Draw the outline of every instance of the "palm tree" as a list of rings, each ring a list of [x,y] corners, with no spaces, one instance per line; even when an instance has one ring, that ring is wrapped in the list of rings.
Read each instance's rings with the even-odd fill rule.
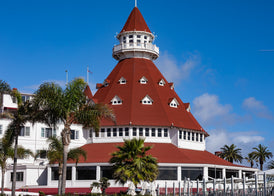
[[[11,89],[9,84],[2,80],[0,80],[0,114],[2,113],[3,99],[3,94],[9,93],[8,94],[12,93],[11,92]]]
[[[42,84],[36,92],[33,101],[33,107],[36,112],[33,116],[33,121],[39,121],[47,124],[52,127],[56,127],[57,123],[63,122],[64,128],[61,133],[62,138],[63,152],[63,166],[62,177],[61,194],[65,194],[66,179],[67,161],[68,153],[68,149],[70,142],[70,135],[71,133],[70,128],[71,124],[76,123],[80,123],[84,125],[84,127],[93,127],[97,134],[99,131],[100,123],[100,119],[103,117],[114,119],[113,112],[105,105],[99,104],[95,104],[91,101],[86,99],[84,92],[87,85],[84,80],[78,78],[68,83],[64,90],[58,85],[54,83],[46,83]]]
[[[29,121],[31,116],[30,113],[30,105],[28,101],[23,103],[22,100],[21,94],[16,90],[18,89],[13,89],[11,93],[13,97],[15,97],[16,98],[18,107],[17,110],[11,111],[3,115],[11,119],[11,121],[8,127],[7,132],[9,132],[10,136],[10,141],[8,142],[14,142],[14,146],[13,169],[13,173],[16,175],[13,175],[12,182],[12,196],[15,196],[16,178],[17,163],[18,153],[18,136],[21,129],[27,121]]]
[[[144,139],[137,139],[135,138],[131,140],[124,140],[124,146],[116,146],[119,150],[113,153],[112,152],[112,157],[109,162],[113,164],[114,174],[114,179],[118,182],[124,184],[128,181],[132,181],[135,186],[142,181],[152,182],[157,178],[158,172],[158,167],[156,158],[152,157],[151,155],[147,155],[147,151],[153,147],[151,146],[144,146]]]
[[[274,169],[274,160],[271,160],[268,164],[268,169]]]
[[[241,155],[241,149],[236,147],[233,143],[232,145],[228,146],[229,145],[223,145],[225,146],[221,148],[221,152],[220,157],[232,163],[235,162],[233,161],[240,162],[241,164],[243,157]]]
[[[263,165],[267,158],[268,159],[273,157],[273,156],[272,152],[269,151],[266,146],[264,146],[260,144],[259,143],[258,147],[256,147],[252,148],[256,151],[251,152],[253,153],[255,158],[259,160],[260,168],[260,170],[263,170]]]
[[[49,147],[47,157],[49,161],[50,164],[53,164],[58,163],[59,166],[58,171],[59,176],[58,179],[58,195],[60,195],[61,189],[60,190],[62,179],[63,160],[63,150],[62,139],[60,138],[54,137],[50,137],[49,139],[48,137]],[[86,159],[86,151],[81,148],[73,148],[75,149],[70,149],[68,153],[68,157],[67,160],[74,160],[76,163],[77,164],[81,155],[82,156]]]
[[[251,151],[251,153],[248,153],[248,156],[244,158],[250,163],[250,167],[253,168],[254,164],[254,161],[258,162],[257,161],[257,159],[255,159],[254,155]]]
[[[12,137],[12,135],[11,131],[6,131],[4,136],[0,141],[0,162],[2,179],[1,184],[1,195],[4,195],[4,178],[6,170],[7,162],[8,159],[14,157],[14,149],[12,146],[14,140],[10,138]],[[33,156],[33,153],[28,149],[27,149],[22,148],[24,147],[18,146],[17,150],[17,154],[19,158],[26,158],[30,155]]]

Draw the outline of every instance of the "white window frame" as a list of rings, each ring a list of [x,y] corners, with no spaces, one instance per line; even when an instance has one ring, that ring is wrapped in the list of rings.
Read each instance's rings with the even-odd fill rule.
[[[179,103],[178,102],[176,99],[177,98],[173,98],[171,102],[170,101],[169,106],[174,108],[178,108]]]
[[[115,95],[111,101],[112,105],[121,105],[122,103],[122,99],[116,95]]]
[[[28,126],[25,126],[21,127],[20,131],[19,136],[24,137],[30,137],[30,127]]]
[[[71,132],[71,140],[79,140],[79,130],[76,130],[72,129]],[[72,137],[73,135],[72,131],[73,133],[74,131],[74,138]]]
[[[165,79],[161,79],[158,84],[160,85],[158,86],[164,86],[166,84],[164,80]]]
[[[122,76],[119,80],[119,84],[126,84],[127,82],[125,78],[123,77]]]
[[[147,94],[141,101],[142,104],[145,105],[152,105],[153,103],[153,101]]]
[[[56,135],[56,130],[51,128],[46,127],[42,127],[41,130],[41,137],[43,138],[56,137],[57,133]]]
[[[139,81],[141,84],[147,84],[148,80],[144,75]]]

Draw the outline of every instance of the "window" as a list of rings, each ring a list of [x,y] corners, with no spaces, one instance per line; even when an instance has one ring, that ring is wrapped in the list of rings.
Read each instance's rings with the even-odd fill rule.
[[[191,132],[187,132],[188,134],[188,140],[190,140],[191,134]]]
[[[124,35],[123,40],[124,45],[126,42],[126,37]]]
[[[152,105],[153,101],[147,94],[142,100],[141,103],[145,105]]]
[[[119,80],[119,83],[122,84],[126,84],[126,79],[123,77],[122,76]]]
[[[174,98],[170,101],[170,104],[169,102],[170,107],[177,108],[179,104],[177,100]]]
[[[217,179],[218,178],[222,178],[222,169],[218,168],[208,168],[208,175],[209,177]],[[234,177],[236,177],[235,174]],[[231,177],[226,177],[229,178]]]
[[[17,98],[14,96],[12,96],[12,101],[13,103],[17,103]]]
[[[165,85],[165,81],[162,79],[161,79],[158,84],[161,86],[164,86]]]
[[[192,133],[192,141],[194,141],[195,133]]]
[[[158,128],[158,137],[162,137],[162,129],[160,128]]]
[[[122,99],[120,98],[116,95],[117,96],[113,96],[115,97],[111,100],[112,105],[121,105],[122,103]]]
[[[203,142],[203,134],[200,134],[200,142]]]
[[[149,137],[149,128],[145,128],[145,136],[148,137]]]
[[[196,167],[182,167],[181,172],[181,180],[185,180],[183,179],[188,178],[191,180],[198,180],[196,179],[202,180],[203,178],[203,168],[199,167],[195,168]]]
[[[96,166],[77,166],[76,169],[76,180],[95,180],[96,178]]]
[[[133,46],[133,35],[129,35],[129,46]]]
[[[54,130],[51,128],[41,128],[41,137],[46,138],[52,137],[56,137],[56,130]]]
[[[19,136],[30,136],[30,127],[24,127],[26,126],[22,127],[21,127],[20,131]]]
[[[148,81],[144,76],[138,81],[142,84],[146,84]]]
[[[117,128],[113,128],[113,136],[116,137],[117,135]]]
[[[152,128],[151,131],[151,136],[154,137],[156,136],[156,132],[155,128]]]
[[[127,126],[125,129],[125,136],[129,136],[129,128]]]
[[[177,180],[177,167],[159,167],[159,174],[157,178],[157,180]]]
[[[123,136],[123,128],[119,128],[119,136]]]
[[[183,131],[179,130],[179,139],[182,139],[182,132]]]
[[[4,126],[0,125],[0,134],[3,134],[3,127]]]
[[[24,175],[24,173],[22,172],[16,172],[16,181],[23,181]],[[11,176],[10,181],[12,181],[13,177],[13,172],[11,172]]]
[[[91,128],[89,131],[89,138],[92,138],[93,136],[93,130]]]
[[[184,133],[183,138],[185,141],[186,139],[187,132],[186,131],[182,132]]]
[[[196,140],[198,143],[199,139],[199,135],[200,134],[196,133]]]
[[[103,128],[101,128],[101,137],[105,137],[105,129]]]
[[[71,135],[71,140],[75,140],[79,139],[79,131],[77,130],[71,130],[71,134],[70,137]]]
[[[143,136],[143,128],[139,128],[139,136]]]
[[[109,179],[113,179],[113,174],[114,172],[113,167],[109,166],[102,166],[100,167],[101,171],[100,169],[101,173],[100,175],[101,179],[103,177],[105,177]]]
[[[164,137],[168,137],[168,129],[164,129]]]
[[[46,159],[47,157],[47,151],[45,150],[37,150],[37,156],[38,154],[37,158]]]
[[[137,136],[137,128],[135,127],[133,127],[133,136]]]
[[[31,96],[27,95],[22,95],[21,98],[22,96],[22,101],[25,102],[29,100],[30,100]]]
[[[59,176],[58,167],[53,167],[51,168],[51,172],[52,176],[51,174],[51,180],[58,180]],[[72,167],[67,167],[66,180],[71,180],[72,178],[71,179],[72,175]]]
[[[111,137],[111,128],[107,128],[107,137]]]

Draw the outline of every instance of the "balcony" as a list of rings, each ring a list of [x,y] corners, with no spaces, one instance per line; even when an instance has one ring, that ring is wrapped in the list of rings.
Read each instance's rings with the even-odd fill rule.
[[[158,58],[159,56],[159,47],[151,43],[140,43],[134,42],[136,43],[128,43],[124,44],[124,43],[117,45],[113,47],[113,57],[118,60],[121,60],[121,56],[123,60],[123,58],[135,57],[139,57],[138,52],[143,54],[146,53],[149,55],[142,55],[145,56],[149,56],[154,60]],[[125,53],[132,53],[133,51],[135,55],[129,55],[129,56]]]

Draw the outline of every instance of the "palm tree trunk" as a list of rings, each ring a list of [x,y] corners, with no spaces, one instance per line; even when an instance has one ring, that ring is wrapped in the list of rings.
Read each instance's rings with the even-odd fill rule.
[[[63,158],[63,164],[62,179],[62,188],[61,195],[65,194],[66,182],[67,165],[67,160],[68,150],[68,146],[70,145],[64,145]]]
[[[62,180],[62,189],[61,193],[62,195],[65,194],[66,182],[67,167],[67,163],[68,149],[70,142],[70,124],[66,123],[65,122],[65,126],[63,130],[62,131],[61,136],[62,134],[63,151],[63,163]]]
[[[17,163],[17,155],[18,139],[18,131],[19,133],[20,128],[17,132],[16,134],[15,132],[15,138],[14,153],[14,157],[13,172],[12,187],[12,195],[10,196],[15,196],[16,181],[16,177]]]
[[[264,161],[260,160],[260,170],[263,171],[263,162]]]
[[[62,173],[63,165],[61,164],[60,163],[59,168],[58,175],[59,173],[58,180],[58,195],[61,195],[62,189]]]
[[[1,195],[4,195],[4,182],[5,178],[4,180],[5,174],[5,169],[7,169],[2,167],[1,170],[2,177],[1,182]]]

